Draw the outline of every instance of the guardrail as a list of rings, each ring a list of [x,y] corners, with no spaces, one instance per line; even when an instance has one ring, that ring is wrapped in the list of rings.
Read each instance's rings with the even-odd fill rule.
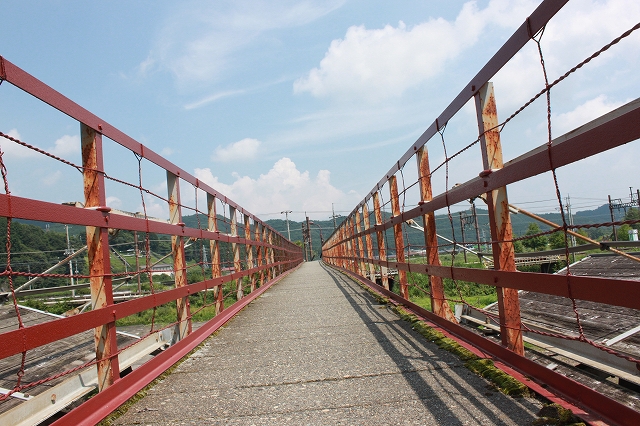
[[[570,224],[566,216],[555,170],[640,139],[640,100],[636,99],[562,136],[552,138],[551,90],[610,48],[623,48],[617,44],[639,28],[640,23],[622,34],[551,83],[548,79],[541,40],[546,25],[568,1],[545,0],[538,7],[383,177],[323,245],[323,260],[357,277],[378,291],[411,308],[420,315],[513,367],[525,376],[553,389],[575,409],[581,406],[598,418],[615,423],[628,424],[640,421],[640,413],[564,376],[524,358],[523,334],[549,334],[528,327],[521,319],[519,291],[535,292],[567,298],[575,317],[576,334],[572,336],[556,334],[554,338],[570,340],[627,363],[633,377],[639,377],[640,359],[599,343],[584,330],[582,317],[576,303],[577,299],[636,309],[640,309],[640,290],[637,282],[580,276],[520,272],[516,270],[514,242],[526,239],[513,237],[510,214],[519,212],[508,201],[507,186],[550,172],[549,183],[556,195],[563,221],[532,237],[562,232],[565,240],[564,259],[569,259],[569,238],[581,228],[610,227],[623,223],[635,224],[640,221],[613,222],[596,224]],[[451,210],[456,204],[484,198],[489,215],[494,268],[489,270],[461,267],[455,264],[455,254],[450,265],[442,265],[438,250],[448,244],[439,244],[435,222],[435,211],[444,210],[450,219],[453,246],[464,244],[480,245],[481,241],[457,240]],[[496,98],[491,78],[528,44],[532,44],[539,55],[544,86],[536,95],[502,122],[498,120]],[[495,323],[501,338],[501,346],[458,325],[450,304],[457,303],[472,307],[459,292],[456,296],[445,295],[443,280],[448,280],[457,288],[463,281],[493,286],[497,292],[498,315],[479,310]],[[544,112],[544,144],[521,154],[507,162],[503,162],[501,134],[505,126],[537,100],[546,99],[547,107]],[[467,125],[478,129],[477,138],[454,151],[445,131],[453,118],[456,127],[464,118],[457,115],[470,100],[475,102],[476,120]],[[420,218],[424,229],[424,256],[410,258],[405,256],[409,222]],[[462,178],[450,175],[450,167],[463,156],[466,160],[464,168],[468,169],[470,153],[473,147],[482,154],[478,166],[479,176],[455,185]],[[444,160],[434,168],[430,162],[427,147],[442,149]],[[431,309],[427,310],[411,302],[412,298],[425,296],[431,300]],[[389,268],[398,269],[396,292],[390,292]],[[433,181],[437,171],[446,190],[434,196]],[[396,259],[391,262],[387,256],[390,251],[396,253]],[[613,250],[609,245],[601,244],[599,248]],[[628,258],[640,260],[631,255],[622,253]],[[413,244],[410,249],[421,250]]]
[[[3,383],[14,383],[0,394],[0,405],[16,407],[0,412],[0,424],[36,424],[84,395],[97,390],[97,395],[65,416],[62,421],[67,424],[96,423],[181,358],[246,305],[302,262],[302,250],[257,217],[195,177],[0,56],[0,83],[11,84],[63,113],[80,124],[81,164],[77,164],[0,131],[0,146],[16,144],[82,173],[84,202],[65,205],[10,194],[11,182],[31,178],[22,170],[13,168],[10,160],[0,152],[0,163],[5,191],[0,196],[0,215],[7,220],[6,268],[0,274],[0,279],[9,291],[3,295],[13,306],[0,334],[0,360],[3,364]],[[21,271],[12,267],[11,228],[14,219],[85,226],[88,273],[40,273]],[[75,279],[74,292],[90,287],[91,301],[85,312],[28,325],[22,318],[26,312],[19,304],[18,297],[22,291],[39,294],[38,290],[17,289],[14,283],[18,277]],[[35,363],[47,359],[56,343],[93,329],[95,353],[72,368],[62,365],[43,376],[34,377],[31,371]],[[119,231],[135,232],[135,270],[116,273],[112,270],[109,237]],[[150,330],[123,345],[118,343],[117,321],[152,310]],[[137,182],[114,177],[123,171],[105,168],[105,158],[117,148],[135,158]],[[108,196],[127,190],[137,193],[143,212],[134,214],[118,211],[108,205]],[[215,308],[215,316],[194,331],[192,327],[193,310],[189,302],[196,296],[204,300],[198,310]],[[114,303],[115,282],[131,282],[138,279],[136,298],[119,303]],[[143,171],[166,177],[167,197],[160,196],[143,184]],[[164,304],[173,304],[177,316],[169,324],[155,325],[156,310]],[[169,251],[163,258],[152,257],[151,233],[163,236]],[[157,219],[146,213],[149,202],[166,205],[168,219]],[[203,258],[190,262],[185,259],[185,244],[199,244]],[[171,289],[163,289],[153,277],[157,272],[170,272],[173,276]],[[129,367],[147,355],[162,352],[131,372]],[[197,225],[187,226],[183,220],[186,209],[196,217]],[[154,269],[154,264],[169,257],[170,271]],[[195,268],[201,271],[201,279],[187,283],[189,272]],[[140,287],[140,275],[146,276],[145,291]],[[137,242],[138,233],[144,237]]]

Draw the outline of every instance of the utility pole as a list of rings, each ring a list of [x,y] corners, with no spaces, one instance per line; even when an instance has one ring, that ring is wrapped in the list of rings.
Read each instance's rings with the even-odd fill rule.
[[[616,221],[615,220],[612,203],[611,197],[612,196],[608,195],[609,207],[610,211],[611,221],[612,223]],[[616,229],[615,224],[612,224],[612,238],[613,241],[617,241]]]
[[[479,254],[481,250],[480,245],[481,242],[480,237],[480,232],[478,224],[478,220],[476,210],[475,204],[473,201],[471,204],[471,208],[474,219],[475,231],[476,231],[477,247],[478,252]],[[482,261],[482,256],[478,255],[480,262]]]
[[[332,203],[332,216],[334,228],[334,232],[337,228],[336,221],[335,209],[334,208],[334,203]]]
[[[204,246],[205,245],[202,245],[201,250],[202,250],[203,264],[203,268],[205,269],[209,269],[209,265],[207,255],[207,251]]]
[[[309,245],[309,253],[310,253],[309,258],[310,260],[314,260],[313,259],[312,242],[310,230],[310,222],[309,218],[306,214],[306,211],[305,213],[307,228],[308,237]]]
[[[465,232],[466,222],[467,216],[463,217],[463,213],[459,211],[459,218],[461,230],[462,240],[462,244],[464,247],[465,243]],[[466,250],[463,249],[462,252],[463,252],[464,262],[467,263],[467,257]]]
[[[66,234],[67,250],[64,252],[66,256],[72,255],[73,251],[72,249],[71,251],[70,243],[68,225],[65,225],[66,230]],[[74,286],[73,269],[73,265],[72,260],[69,261],[70,281],[70,285]],[[72,290],[72,296],[75,296],[75,292],[76,291]]]
[[[139,257],[139,247],[138,236],[137,231],[134,231],[134,252],[136,265],[137,287],[137,294],[141,294],[141,283]]]
[[[307,239],[305,231],[305,225],[303,221],[301,224],[302,234],[302,238],[303,248],[304,258],[305,262],[308,261],[307,252]]]
[[[289,210],[285,210],[287,211],[282,211],[281,214],[285,214],[286,218],[287,228],[288,236],[288,238],[291,242],[290,230],[289,225],[288,214],[293,212]]]
[[[567,195],[566,200],[566,206],[569,219],[569,225],[573,226],[573,218],[571,208],[570,197],[571,196]],[[576,246],[576,242],[575,237],[572,235],[570,236],[571,240],[571,247],[575,247]],[[575,263],[575,253],[571,254],[572,258],[572,262],[570,263]]]

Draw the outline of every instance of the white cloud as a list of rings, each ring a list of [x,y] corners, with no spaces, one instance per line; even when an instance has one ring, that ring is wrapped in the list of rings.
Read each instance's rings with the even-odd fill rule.
[[[254,0],[239,2],[213,2],[198,0],[179,4],[171,14],[166,24],[162,29],[158,41],[148,57],[137,66],[138,73],[143,76],[158,68],[167,69],[175,76],[179,84],[186,84],[215,81],[226,71],[233,59],[233,55],[258,38],[259,35],[269,30],[299,26],[313,21],[342,6],[346,0],[288,0],[277,2]]]
[[[514,2],[502,0],[492,0],[484,10],[479,10],[475,1],[465,3],[454,22],[450,22],[442,18],[433,19],[409,28],[401,21],[396,28],[388,24],[382,29],[367,29],[363,26],[351,26],[343,39],[333,40],[319,66],[294,83],[294,93],[308,92],[317,97],[332,96],[340,97],[355,96],[371,100],[379,100],[400,96],[410,88],[417,86],[442,73],[451,60],[476,43],[483,30],[489,25],[511,26],[520,23],[534,8],[535,2],[525,0]]]
[[[248,176],[235,175],[235,181],[230,184],[221,183],[218,177],[214,176],[209,168],[195,169],[194,176],[257,215],[282,211],[288,209],[295,212],[312,211],[331,211],[331,202],[336,203],[355,204],[362,197],[351,190],[348,195],[333,186],[330,181],[330,171],[321,169],[313,179],[308,171],[301,172],[291,160],[285,157],[277,161],[269,171],[255,179]]]
[[[541,39],[543,54],[549,80],[551,82],[636,24],[640,16],[640,2],[633,0],[578,0],[571,2],[556,16],[548,24]],[[538,49],[532,41],[526,47],[519,53],[495,76],[496,90],[510,96],[500,96],[500,104],[509,108],[518,108],[544,87],[544,81]],[[628,55],[635,50],[629,47],[629,42],[640,48],[640,36],[636,34],[622,41],[620,46],[614,46],[608,51],[592,61],[557,87],[578,84],[585,74],[593,74],[613,59],[624,60],[633,60],[634,54]],[[602,84],[615,77],[615,73],[605,72],[596,84]],[[573,92],[583,93],[585,88],[580,89]],[[552,89],[552,102],[554,94],[557,89]],[[625,58],[620,57],[621,52],[625,52]],[[583,83],[587,85],[596,86],[592,83]]]
[[[48,150],[50,152],[55,155],[63,158],[71,154],[79,153],[81,149],[81,144],[79,135],[65,135],[55,141],[54,146]]]
[[[261,143],[259,140],[251,138],[246,138],[236,142],[232,143],[224,147],[217,147],[212,157],[212,160],[218,162],[228,162],[238,160],[246,160],[255,158],[258,152]]]
[[[3,152],[6,157],[17,158],[27,158],[36,157],[38,154],[34,151],[5,138],[0,138],[0,146]],[[21,140],[21,136],[17,129],[12,129],[6,134],[15,139]]]
[[[165,156],[170,156],[175,153],[175,149],[174,151],[173,149],[168,147],[164,147],[160,152],[161,155],[167,157]]]
[[[587,101],[577,107],[572,111],[560,114],[552,118],[552,122],[555,134],[560,135],[572,130],[623,105],[622,102],[609,101],[605,95],[601,95],[593,99]]]
[[[165,219],[169,217],[168,207],[167,205],[149,197],[145,199],[145,204],[147,216],[156,218]],[[141,203],[138,207],[138,212],[143,213],[143,207]]]
[[[80,137],[77,135],[65,135],[55,141],[53,147],[45,148],[43,150],[60,157],[65,158],[72,154],[80,152]],[[8,156],[19,159],[34,158],[42,155],[35,151],[4,138],[0,138],[0,145],[2,149]],[[22,141],[21,136],[17,129],[11,129],[7,134],[14,138]]]
[[[233,90],[218,92],[197,101],[188,104],[183,107],[187,110],[195,109],[216,101],[224,98],[245,93],[247,92],[243,88],[238,90]]]
[[[122,207],[122,202],[118,197],[112,196],[107,196],[106,198],[106,202],[107,206],[117,209],[123,208]]]

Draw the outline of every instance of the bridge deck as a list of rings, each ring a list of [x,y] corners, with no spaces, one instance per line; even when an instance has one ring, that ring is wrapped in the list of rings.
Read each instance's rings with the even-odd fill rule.
[[[410,325],[379,304],[350,279],[315,262],[304,265],[251,304],[215,336],[207,340],[201,348],[118,419],[117,424],[294,424],[530,424],[540,406],[535,400],[510,398],[496,391],[483,379],[469,372],[456,357],[432,344],[413,331]]]

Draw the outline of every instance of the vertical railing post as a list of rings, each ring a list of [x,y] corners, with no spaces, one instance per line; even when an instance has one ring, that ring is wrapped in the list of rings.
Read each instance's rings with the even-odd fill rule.
[[[346,241],[347,235],[347,220],[345,219],[341,225],[340,234],[341,238],[340,238],[342,242],[340,248],[341,246],[342,267],[349,270],[349,260],[348,258],[349,254],[348,249],[348,245]]]
[[[387,261],[385,242],[384,241],[384,236],[385,232],[381,230],[376,231],[377,236],[378,256],[380,261]],[[379,191],[375,191],[373,195],[374,211],[376,225],[381,225],[383,220],[382,215]],[[389,289],[389,285],[387,267],[381,265],[380,268],[381,278],[381,282],[383,287],[388,290]]]
[[[402,227],[402,220],[393,226],[396,251],[396,261],[399,263],[405,263],[404,243]],[[400,208],[397,181],[396,175],[394,175],[389,178],[389,187],[393,218],[397,218],[401,216],[401,212]],[[407,276],[405,269],[398,268],[398,275],[400,291],[400,295],[404,298],[408,300],[409,298]]]
[[[369,261],[368,265],[369,271],[369,277],[370,281],[375,282],[375,266],[372,262],[373,258],[373,251],[372,238],[369,232],[365,237],[367,257]],[[362,208],[362,212],[364,224],[364,230],[367,231],[370,229],[370,221],[368,208],[366,203],[364,203]]]
[[[347,223],[345,235],[345,239],[347,239],[346,244],[346,255],[348,259],[347,265],[349,270],[355,273],[357,269],[356,267],[353,244],[351,239],[350,239],[353,233],[353,219],[350,217],[345,220],[346,224]]]
[[[211,239],[210,242],[212,279],[218,278],[222,276],[221,263],[220,248],[219,241]],[[208,230],[219,235],[219,231],[217,219],[216,204],[216,200],[215,196],[211,194],[207,194],[208,216]],[[215,310],[215,314],[217,315],[224,310],[222,285],[219,285],[213,288],[213,296],[216,301]]]
[[[241,264],[240,257],[239,246],[235,240],[238,235],[237,215],[236,208],[232,206],[229,206],[230,216],[230,236],[235,238],[232,244],[232,250],[234,262],[234,272],[241,272]],[[242,277],[236,278],[236,299],[238,300],[242,299],[243,295]]]
[[[256,248],[256,266],[261,268],[263,265],[263,246],[259,245]],[[255,225],[255,240],[258,244],[262,242],[262,229],[263,225],[258,221]],[[259,285],[261,288],[264,284],[264,271],[262,268],[259,273]]]
[[[174,266],[175,288],[183,287],[187,285],[186,265],[184,246],[184,240],[182,236],[172,235],[172,253]],[[169,220],[171,224],[182,224],[181,208],[180,201],[179,178],[171,172],[167,171],[168,204],[169,206]],[[192,332],[192,327],[190,315],[189,298],[185,297],[176,300],[177,310],[177,321],[175,335],[179,341]]]
[[[247,240],[246,247],[246,253],[247,269],[251,269],[254,267],[253,258],[253,247],[251,243],[251,232],[250,217],[246,214],[244,215],[245,233],[245,239]],[[250,279],[251,292],[255,291],[256,287],[256,283],[255,274],[251,274]]]
[[[103,308],[113,304],[112,282],[108,236],[108,227],[92,227],[86,226],[86,231],[89,266],[92,310]],[[81,138],[85,208],[92,208],[106,207],[106,196],[104,182],[104,170],[102,150],[102,135],[86,125],[81,123]],[[117,352],[115,316],[112,322],[94,328],[95,352],[97,361],[98,383],[100,391],[113,384],[120,376]],[[108,219],[108,210],[105,208],[103,214]]]
[[[504,271],[516,271],[514,249],[512,241],[513,236],[508,204],[508,200],[506,186],[487,192],[487,202],[491,232],[494,263],[494,269]],[[489,173],[493,170],[502,168],[503,164],[498,117],[492,82],[487,82],[475,96],[484,172]],[[500,318],[501,338],[504,346],[523,356],[524,352],[521,329],[520,306],[517,289],[496,287],[498,298],[498,306]]]
[[[360,259],[359,264],[359,273],[362,277],[366,277],[366,269],[364,259],[365,253],[363,244],[362,237],[357,237],[355,241],[357,243],[359,254]],[[359,209],[355,213],[356,233],[360,234],[362,231],[361,218]]]
[[[276,248],[274,254],[274,260],[277,265],[276,267],[277,269],[276,276],[278,276],[282,274],[283,266],[281,263],[283,254],[283,252],[281,248],[282,247],[282,243],[280,235],[274,233],[274,241]]]
[[[270,228],[268,231],[268,242],[271,246],[269,250],[269,261],[272,266],[271,265],[270,272],[270,279],[274,279],[276,276],[276,272],[274,262],[275,264],[275,255],[273,245],[274,243],[273,232]]]
[[[263,248],[263,254],[264,258],[263,265],[265,267],[263,270],[264,275],[263,276],[263,284],[264,282],[264,276],[266,276],[266,282],[270,281],[270,269],[268,268],[269,262],[269,249],[266,245]],[[265,225],[262,228],[262,241],[264,244],[268,244],[268,229]]]
[[[458,322],[445,299],[442,277],[433,275],[429,276],[430,284],[430,294],[432,310],[434,314],[453,322]],[[425,240],[427,264],[435,266],[441,266],[438,250],[437,232],[434,212],[429,212],[423,215],[424,239]],[[418,173],[419,184],[421,196],[421,202],[425,203],[432,200],[432,187],[430,167],[427,148],[423,146],[417,153]]]

